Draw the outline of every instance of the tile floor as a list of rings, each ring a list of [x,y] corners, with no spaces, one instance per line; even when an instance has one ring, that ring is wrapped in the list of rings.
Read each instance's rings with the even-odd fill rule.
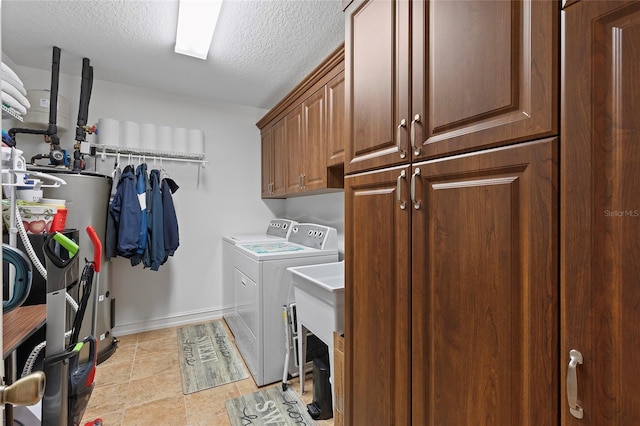
[[[96,384],[81,425],[98,417],[102,418],[104,426],[154,425],[173,426],[221,426],[230,425],[226,412],[225,401],[244,394],[249,394],[258,390],[252,378],[250,378],[183,396],[178,358],[177,327],[119,337],[118,348],[112,356],[98,366],[95,380]],[[310,403],[312,398],[312,385],[311,374],[308,374],[305,384],[305,393],[301,399],[305,404]],[[297,377],[289,382],[299,395],[299,382]],[[333,425],[333,419],[316,422],[320,426]],[[228,331],[229,336],[233,341],[233,335]],[[279,382],[270,386],[281,386]]]

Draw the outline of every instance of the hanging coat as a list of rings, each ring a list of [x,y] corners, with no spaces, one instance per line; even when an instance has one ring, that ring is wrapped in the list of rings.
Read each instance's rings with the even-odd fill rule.
[[[114,227],[117,232],[117,238],[116,251],[118,255],[129,258],[137,253],[139,241],[140,215],[140,207],[136,191],[135,177],[133,173],[133,167],[127,166],[124,170],[120,179],[117,190],[110,207],[110,213],[114,220]]]
[[[137,167],[136,174],[136,191],[141,211],[140,214],[140,226],[138,234],[138,248],[136,254],[131,257],[131,265],[134,266],[140,263],[143,259],[143,255],[147,248],[147,242],[148,238],[147,231],[147,224],[149,208],[149,201],[151,190],[149,183],[149,179],[147,171],[147,165],[143,163]]]
[[[173,201],[172,194],[176,192],[179,187],[172,179],[166,177],[162,179],[161,186],[162,201],[164,222],[163,226],[164,232],[164,250],[165,248],[164,258],[161,264],[165,263],[169,256],[173,256],[179,245],[179,234],[178,223]]]
[[[149,244],[148,243],[149,262],[149,266],[153,271],[157,271],[164,260],[165,252],[163,229],[164,219],[159,177],[161,172],[157,170],[152,170],[150,175],[151,193],[151,198],[148,222]]]

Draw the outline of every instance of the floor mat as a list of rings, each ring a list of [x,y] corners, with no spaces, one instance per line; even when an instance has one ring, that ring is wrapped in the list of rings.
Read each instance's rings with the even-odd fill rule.
[[[289,387],[286,391],[282,391],[280,386],[273,386],[249,395],[245,395],[226,401],[227,413],[232,426],[241,426],[288,425],[292,426],[297,425],[318,425],[307,412],[306,406],[302,403],[293,389]]]
[[[179,328],[177,332],[179,351],[179,360],[181,372],[183,393],[188,394],[213,387],[240,380],[245,379],[249,376],[241,358],[228,336],[224,325],[219,321],[208,323],[191,325]]]

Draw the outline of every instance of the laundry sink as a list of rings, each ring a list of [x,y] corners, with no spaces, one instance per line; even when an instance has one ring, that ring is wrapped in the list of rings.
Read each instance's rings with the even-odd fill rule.
[[[292,275],[292,280],[294,287],[297,320],[298,324],[298,336],[304,336],[298,340],[298,353],[306,353],[306,330],[310,331],[327,345],[329,350],[331,377],[334,377],[333,342],[333,333],[344,334],[344,262],[327,263],[301,266],[288,268]],[[304,376],[303,363],[299,364],[299,375]],[[304,381],[301,381],[301,392],[304,392]],[[335,393],[332,385],[333,400],[335,401]]]
[[[329,305],[344,306],[344,262],[330,262],[332,263],[315,264],[289,268],[292,274],[292,280],[296,289],[302,290],[306,292],[311,296]]]

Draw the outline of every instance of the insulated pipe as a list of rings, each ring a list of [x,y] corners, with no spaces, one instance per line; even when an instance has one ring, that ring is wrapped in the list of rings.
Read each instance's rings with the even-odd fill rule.
[[[54,45],[53,50],[51,77],[51,81],[49,115],[49,126],[47,130],[47,135],[51,137],[54,145],[59,145],[59,140],[57,136],[57,100],[58,94],[59,72],[61,49],[55,46]]]

